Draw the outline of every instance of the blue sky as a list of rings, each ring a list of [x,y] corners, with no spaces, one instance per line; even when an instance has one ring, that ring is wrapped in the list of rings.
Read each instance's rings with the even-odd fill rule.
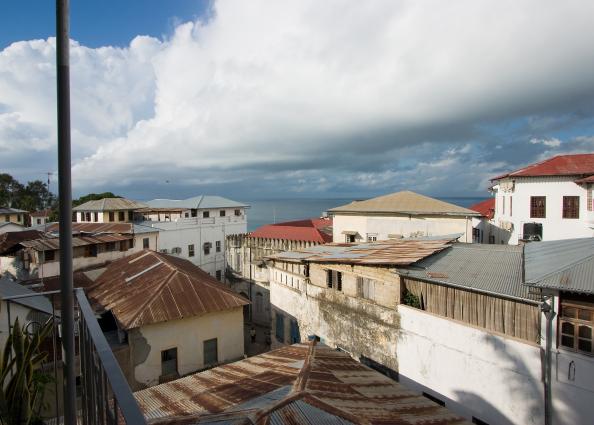
[[[89,47],[97,47],[109,45],[118,46],[127,46],[136,35],[148,35],[156,37],[166,37],[171,34],[177,23],[193,20],[208,13],[210,0],[103,0],[99,1],[73,0],[71,4],[71,37]],[[45,0],[20,0],[3,2],[0,18],[0,50],[16,41],[35,39],[45,39],[55,34],[55,1]]]
[[[158,197],[187,197],[202,193],[244,198],[304,197],[361,198],[402,190],[413,190],[433,196],[486,196],[490,177],[557,154],[594,151],[594,2],[575,0],[542,3],[538,0],[486,2],[380,0],[353,5],[350,0],[252,1],[78,1],[72,1],[71,35],[75,42],[71,48],[73,170],[75,195],[93,191],[110,191],[142,200]],[[56,171],[55,58],[53,1],[5,2],[0,20],[0,170],[25,181],[43,177],[46,171]]]

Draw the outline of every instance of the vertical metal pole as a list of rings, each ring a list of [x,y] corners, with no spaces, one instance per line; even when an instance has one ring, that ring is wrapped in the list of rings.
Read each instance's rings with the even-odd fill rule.
[[[552,375],[551,370],[552,364],[552,337],[553,339],[552,324],[553,320],[556,314],[554,310],[554,297],[549,297],[550,303],[549,305],[546,301],[546,297],[541,305],[541,309],[546,318],[545,362],[544,396],[545,410],[545,425],[552,425],[553,423],[552,384]]]
[[[74,342],[73,277],[72,252],[72,227],[71,156],[70,110],[69,42],[69,0],[56,0],[56,33],[57,92],[58,150],[58,178],[60,214],[59,221],[61,306],[62,330],[62,338],[64,354],[64,425],[76,425],[75,357]]]

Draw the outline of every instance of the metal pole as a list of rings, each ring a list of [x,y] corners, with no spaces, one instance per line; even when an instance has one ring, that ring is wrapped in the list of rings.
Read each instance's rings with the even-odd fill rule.
[[[72,237],[71,150],[70,115],[69,37],[69,0],[56,0],[56,33],[57,91],[58,149],[58,179],[60,212],[59,223],[60,261],[61,310],[62,326],[62,341],[64,353],[64,425],[75,425],[76,421],[75,366],[74,331]]]
[[[545,408],[545,425],[552,425],[553,416],[552,393],[551,385],[552,385],[551,369],[552,357],[552,322],[556,314],[553,307],[554,297],[549,297],[551,304],[548,304],[545,299],[541,306],[541,310],[544,314],[546,319],[545,362],[544,396]]]

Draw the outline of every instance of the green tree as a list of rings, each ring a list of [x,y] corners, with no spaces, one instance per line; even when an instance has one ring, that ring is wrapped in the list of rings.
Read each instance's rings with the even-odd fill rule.
[[[23,185],[13,178],[10,174],[2,173],[0,176],[0,206],[18,208],[16,205],[19,201],[19,197],[22,192],[24,188]]]

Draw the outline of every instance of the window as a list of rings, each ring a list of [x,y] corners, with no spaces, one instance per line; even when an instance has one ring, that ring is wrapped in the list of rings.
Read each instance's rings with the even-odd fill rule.
[[[118,214],[118,221],[125,221],[125,212],[123,211],[119,211]]]
[[[115,221],[115,214],[112,210],[110,213],[109,211],[109,221],[111,222]]]
[[[177,348],[175,347],[165,350],[161,351],[161,358],[162,376],[165,376],[177,374]]]
[[[575,219],[579,218],[579,196],[563,196],[563,210],[562,217],[566,219]]]
[[[185,218],[189,218],[189,213],[187,212],[185,212],[184,215]]]
[[[301,342],[299,329],[298,322],[295,320],[291,320],[290,325],[290,332],[291,344],[293,344]]]
[[[587,190],[587,211],[593,211],[593,203],[592,188],[590,184]]]
[[[210,216],[210,212],[208,211],[203,211],[203,218],[209,218]]]
[[[20,222],[22,221],[22,215],[18,214],[20,215],[17,215],[17,221]]]
[[[172,247],[171,253],[174,254],[181,254],[181,247],[174,247],[173,249]]]
[[[513,198],[511,195],[509,198],[509,210],[510,210],[509,212],[510,218],[513,214]]]
[[[359,297],[371,300],[374,300],[375,296],[375,282],[374,280],[362,277],[357,277],[357,294]]]
[[[84,251],[84,257],[97,257],[97,245],[86,245]]]
[[[214,339],[206,340],[203,343],[204,365],[212,365],[218,363],[218,353],[217,340],[215,337]]]
[[[119,245],[120,251],[124,252],[128,250],[129,246],[129,242],[126,240],[122,241],[120,241]]]
[[[561,312],[559,322],[560,345],[575,351],[591,355],[594,354],[593,338],[594,320],[594,303],[592,300],[586,301],[587,297],[577,297],[573,299],[561,299]]]
[[[116,248],[115,243],[116,242],[108,242],[105,246],[105,251],[108,252],[115,251]]]
[[[149,238],[143,238],[143,249],[149,249]]]
[[[216,249],[216,252],[221,252],[221,241],[216,241],[215,245]]]
[[[354,243],[355,241],[355,235],[345,235],[345,242],[348,243]]]
[[[506,203],[506,197],[504,196],[502,196],[502,214],[505,215]]]
[[[9,222],[10,220],[10,215],[5,215],[5,222]],[[81,220],[82,222],[82,219]]]
[[[221,270],[216,270],[216,278],[219,282],[220,280],[221,282],[222,274]]]
[[[546,197],[542,196],[532,196],[530,199],[530,218],[546,218]]]
[[[134,247],[134,239],[130,239],[129,242],[129,249],[135,248]]]
[[[98,222],[98,212],[94,212],[94,217],[93,215],[94,222]]]
[[[212,245],[210,242],[205,242],[203,245],[203,247],[204,255],[208,255],[210,254],[210,250]]]
[[[234,211],[234,215],[237,216],[241,216],[242,214],[241,215],[241,210],[239,209],[235,209]]]
[[[342,291],[342,273],[334,270],[328,270],[326,271],[327,277],[327,287],[331,289],[334,288],[338,290],[338,291]]]
[[[367,240],[368,242],[372,242],[377,241],[377,234],[373,233],[368,233],[367,236]]]
[[[220,210],[220,217],[225,217],[226,213],[225,210]]]
[[[280,342],[284,342],[284,317],[281,313],[276,313],[276,333],[275,331],[276,339]]]
[[[55,255],[56,251],[52,250],[47,250],[49,251],[44,251],[44,262],[48,262],[55,261]]]
[[[473,239],[473,243],[480,243],[482,240],[481,229],[477,228],[473,228],[472,231]]]
[[[38,218],[37,217],[36,222],[39,226],[41,224],[41,220],[42,219]]]
[[[194,244],[190,244],[189,246],[188,244],[188,256],[190,257],[194,257],[195,253],[195,248]]]
[[[85,221],[90,222],[91,220],[91,214],[92,213],[88,212],[86,213],[85,214]]]

